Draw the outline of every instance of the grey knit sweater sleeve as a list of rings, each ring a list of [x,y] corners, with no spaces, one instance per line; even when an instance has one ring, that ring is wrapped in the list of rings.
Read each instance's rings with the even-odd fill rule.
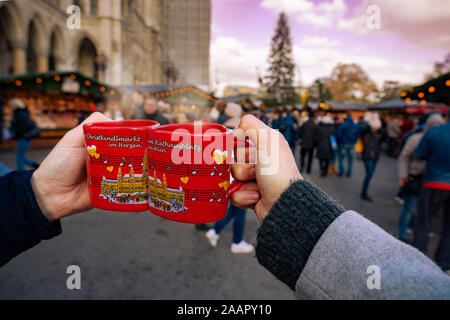
[[[341,206],[316,186],[305,180],[299,180],[292,184],[281,196],[272,208],[258,232],[256,251],[256,256],[260,264],[262,265],[293,290],[313,248],[327,228],[339,215],[345,211]]]
[[[346,211],[337,203],[317,187],[306,181],[296,181],[282,195],[263,222],[258,233],[256,255],[259,262],[295,292],[297,298],[304,299],[450,299],[450,278],[435,264],[423,254],[414,248],[399,241],[374,224],[354,211]],[[378,275],[371,273],[378,269]]]

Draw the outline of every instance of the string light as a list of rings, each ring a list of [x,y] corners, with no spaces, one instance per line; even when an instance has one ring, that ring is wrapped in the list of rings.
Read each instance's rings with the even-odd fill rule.
[[[419,98],[423,98],[424,97],[424,93],[423,92],[419,92],[418,95]]]
[[[54,78],[55,81],[59,82],[61,80],[60,76],[56,75]]]
[[[449,87],[450,85],[450,79],[448,79],[449,80],[446,80],[445,84],[447,84],[445,85]]]
[[[105,92],[106,89],[103,85],[101,88],[100,86],[100,91],[103,92]]]
[[[406,104],[407,103],[410,103],[412,101],[411,98],[410,99],[409,97],[405,99]]]
[[[16,86],[21,86],[22,84],[23,83],[19,80],[16,80],[15,83]]]
[[[406,92],[401,92],[401,97],[405,97],[406,96]]]
[[[91,85],[91,81],[87,80],[86,79],[85,84],[86,86],[90,86]]]
[[[37,85],[38,84],[42,84],[42,82],[43,82],[41,78],[38,77],[36,80]]]
[[[434,93],[436,89],[435,88],[434,86],[430,86],[428,89],[428,90],[430,93]]]
[[[422,101],[421,99],[421,104],[424,105],[428,102],[424,99]]]
[[[75,80],[76,78],[77,77],[73,74],[71,74],[70,77],[71,80]]]

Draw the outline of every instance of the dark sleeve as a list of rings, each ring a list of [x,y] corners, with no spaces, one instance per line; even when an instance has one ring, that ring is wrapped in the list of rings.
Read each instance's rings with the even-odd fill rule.
[[[256,255],[258,262],[293,290],[295,290],[295,285],[314,247],[329,225],[345,210],[319,188],[308,181],[302,180],[294,183],[284,192],[272,208],[259,229],[257,238]]]
[[[414,154],[418,159],[426,160],[428,156],[429,144],[428,139],[429,141],[429,135],[431,131],[430,129],[423,137],[420,142],[417,148],[415,149]]]
[[[60,221],[49,222],[42,213],[38,205],[33,191],[31,186],[30,179],[34,171],[15,171],[0,178],[0,267],[22,252],[36,245],[42,240],[50,239],[62,233]]]

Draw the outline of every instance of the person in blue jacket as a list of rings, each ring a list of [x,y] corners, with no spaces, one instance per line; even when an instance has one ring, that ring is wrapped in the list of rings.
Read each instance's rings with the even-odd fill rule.
[[[447,123],[430,129],[426,133],[414,153],[417,158],[427,161],[424,180],[419,197],[418,211],[417,220],[414,225],[414,236],[413,245],[423,252],[427,252],[428,238],[428,232],[430,232],[433,221],[440,211],[444,214],[441,238],[435,256],[435,260],[440,267],[444,270],[450,270],[450,121],[450,109],[447,110]]]
[[[345,157],[347,157],[348,165],[346,173],[346,177],[350,177],[352,173],[353,156],[355,145],[358,139],[359,135],[359,129],[352,119],[351,114],[347,114],[347,116],[343,123],[338,127],[337,136],[338,143],[339,147],[339,171],[338,176],[342,176],[345,172],[344,163]]]

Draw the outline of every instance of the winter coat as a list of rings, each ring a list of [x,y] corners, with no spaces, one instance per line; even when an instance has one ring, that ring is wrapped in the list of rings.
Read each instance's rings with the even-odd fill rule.
[[[359,128],[353,121],[351,117],[347,117],[342,124],[338,127],[337,134],[337,140],[339,144],[340,145],[344,144],[349,145],[347,144],[352,145],[356,144],[357,141],[359,136]]]
[[[312,121],[314,120],[309,120],[300,127],[298,137],[302,140],[300,144],[302,148],[308,149],[312,149],[314,148],[316,143],[315,139],[317,130],[318,129],[317,125]]]
[[[448,185],[450,185],[450,123],[448,123],[443,125],[437,126],[430,129],[426,132],[419,145],[414,153],[416,157],[427,161],[424,182],[436,182]]]
[[[289,143],[291,142],[293,138],[294,128],[294,123],[290,116],[286,114],[286,116],[282,118],[277,121],[277,125],[280,132]]]
[[[378,160],[378,159],[380,155],[380,150],[379,146],[380,142],[380,134],[375,132],[369,131],[363,138],[363,143],[364,145],[362,155],[363,160]]]
[[[333,150],[331,144],[330,137],[331,135],[335,135],[335,132],[334,125],[330,124],[320,124],[317,130],[316,137],[317,158],[322,159],[331,159],[331,158],[333,154]]]
[[[36,127],[36,123],[31,119],[29,110],[25,107],[26,108],[19,108],[14,111],[13,119],[11,123],[11,128],[13,132],[16,139],[20,139],[25,138],[24,136]]]

